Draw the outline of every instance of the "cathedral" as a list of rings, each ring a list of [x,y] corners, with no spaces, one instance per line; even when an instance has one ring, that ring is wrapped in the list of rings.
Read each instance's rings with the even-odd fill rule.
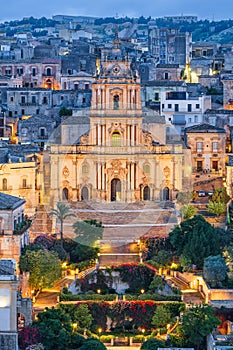
[[[50,171],[51,181],[50,204],[54,205],[59,201],[75,202],[79,201],[132,202],[159,200],[165,201],[174,199],[178,191],[182,191],[184,171],[184,155],[182,143],[166,144],[166,128],[165,119],[151,111],[142,109],[140,94],[140,82],[137,73],[132,67],[127,56],[122,54],[118,40],[115,40],[113,48],[103,50],[92,87],[92,101],[91,108],[81,114],[77,112],[63,122],[61,129],[61,144],[51,144],[50,151]]]

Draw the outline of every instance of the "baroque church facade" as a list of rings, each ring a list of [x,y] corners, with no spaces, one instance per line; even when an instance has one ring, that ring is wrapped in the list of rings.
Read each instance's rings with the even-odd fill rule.
[[[51,180],[50,201],[52,205],[59,201],[65,200],[71,202],[75,202],[84,200],[112,202],[116,201],[125,202],[135,202],[147,200],[173,200],[177,192],[182,190],[184,171],[184,156],[182,144],[166,144],[166,126],[164,118],[148,111],[143,113],[140,96],[140,83],[137,72],[133,70],[127,57],[122,54],[118,40],[114,40],[114,48],[103,51],[101,60],[92,87],[92,99],[91,108],[80,115],[77,113],[65,120],[61,127],[61,144],[52,144],[50,148],[50,172]]]

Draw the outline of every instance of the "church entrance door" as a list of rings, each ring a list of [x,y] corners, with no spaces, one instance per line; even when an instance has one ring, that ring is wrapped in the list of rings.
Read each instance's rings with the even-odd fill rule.
[[[121,181],[118,179],[116,178],[111,181],[111,201],[120,201],[121,199]]]

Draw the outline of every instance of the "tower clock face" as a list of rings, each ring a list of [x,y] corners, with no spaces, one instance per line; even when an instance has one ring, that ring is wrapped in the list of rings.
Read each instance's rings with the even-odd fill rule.
[[[121,71],[120,70],[119,66],[114,66],[113,71],[114,74],[117,74]]]

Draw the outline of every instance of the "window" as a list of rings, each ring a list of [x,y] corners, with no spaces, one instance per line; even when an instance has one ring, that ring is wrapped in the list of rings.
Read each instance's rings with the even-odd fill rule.
[[[195,115],[194,118],[194,122],[197,123],[198,123],[198,116]]]
[[[113,108],[115,109],[119,109],[119,95],[114,95],[113,100],[114,104],[113,102]]]
[[[145,164],[143,167],[143,169],[144,173],[149,174],[150,172],[150,165],[149,164]]]
[[[34,66],[32,69],[32,75],[33,77],[36,76],[36,68]]]
[[[12,98],[11,96],[10,101],[13,102],[14,100],[13,96]]]
[[[25,96],[21,96],[21,103],[24,104],[26,103],[26,97]]]
[[[68,69],[67,72],[68,75],[72,75],[72,69]]]
[[[216,171],[218,171],[218,161],[213,161],[212,164],[212,168]]]
[[[21,111],[22,116],[23,115],[25,114],[25,110],[23,108]]]
[[[7,180],[5,177],[2,181],[2,188],[3,190],[7,190]]]
[[[82,98],[82,103],[85,104],[86,102],[86,98],[84,98],[86,97]]]
[[[51,76],[52,74],[52,68],[46,68],[46,74],[47,76]]]
[[[82,174],[87,174],[89,171],[89,166],[86,164],[85,163],[82,167]]]
[[[85,83],[85,90],[89,90],[89,83]]]
[[[177,104],[175,104],[175,112],[178,112],[179,110],[179,105]]]
[[[23,75],[23,68],[19,67],[17,69],[17,73],[19,76]]]
[[[188,104],[187,108],[188,106],[188,112],[192,112],[192,104]]]
[[[5,74],[7,75],[11,75],[12,73],[10,66],[9,68],[8,66],[5,70]]]
[[[40,137],[44,137],[45,135],[45,128],[40,128],[39,133],[40,133]]]
[[[197,151],[198,152],[202,152],[203,146],[203,142],[198,142],[196,143]]]
[[[86,71],[86,60],[80,60],[80,71]]]
[[[36,104],[36,96],[33,95],[32,98],[32,104]]]
[[[47,104],[48,103],[47,98],[48,97],[44,96],[42,102],[43,104]]]
[[[200,109],[200,104],[196,104],[196,109]]]
[[[166,72],[164,74],[164,79],[167,80],[169,79],[169,74],[170,73]]]
[[[27,179],[23,179],[22,182],[22,188],[25,189],[27,188]]]
[[[188,118],[188,123],[192,123],[192,118]]]
[[[116,132],[115,131],[112,135],[112,145],[113,147],[117,147],[121,146],[121,138],[120,133]]]
[[[168,109],[171,109],[172,108],[172,104],[168,104]]]
[[[155,93],[154,97],[155,101],[159,101],[159,93]]]
[[[203,161],[197,161],[197,171],[202,171],[203,169]]]
[[[212,151],[214,152],[218,152],[218,142],[213,142],[212,145]]]

